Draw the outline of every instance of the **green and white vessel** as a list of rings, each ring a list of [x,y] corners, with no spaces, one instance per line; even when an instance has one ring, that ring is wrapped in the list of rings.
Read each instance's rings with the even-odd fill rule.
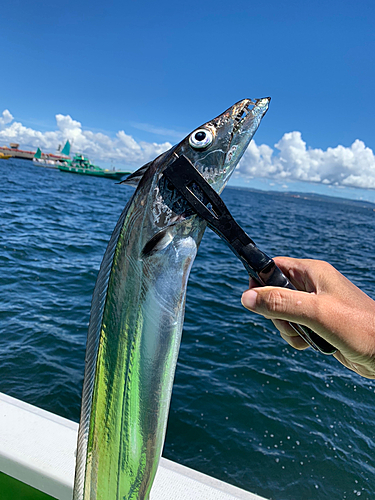
[[[87,175],[110,178],[118,180],[121,180],[124,176],[129,175],[132,171],[122,171],[116,170],[104,169],[91,163],[89,159],[85,156],[81,154],[75,154],[74,158],[71,161],[70,159],[63,162],[58,163],[57,166],[60,171],[73,173]]]
[[[124,176],[129,175],[132,171],[126,171],[105,169],[93,164],[87,157],[82,154],[76,154],[71,160],[70,153],[70,143],[68,140],[62,150],[56,154],[43,154],[39,146],[33,158],[34,164],[48,168],[60,169],[60,171],[93,176],[111,178],[117,180],[121,180]]]

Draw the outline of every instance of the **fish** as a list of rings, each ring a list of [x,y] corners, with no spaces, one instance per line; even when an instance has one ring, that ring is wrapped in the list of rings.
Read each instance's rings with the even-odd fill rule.
[[[181,341],[188,277],[206,226],[205,222],[197,216],[163,175],[164,169],[183,154],[219,194],[222,191],[245,151],[268,108],[270,98],[241,100],[213,119],[196,129],[179,143],[129,176],[123,183],[135,186],[136,190],[122,212],[110,239],[101,264],[93,293],[86,347],[85,368],[78,438],[73,500],[148,500],[161,455],[164,442],[175,370]]]

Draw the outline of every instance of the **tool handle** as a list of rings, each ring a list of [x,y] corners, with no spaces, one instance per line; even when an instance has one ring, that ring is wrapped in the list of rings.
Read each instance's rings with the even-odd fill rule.
[[[291,322],[289,322],[290,326],[315,350],[327,355],[332,355],[338,350],[327,341],[321,337],[315,332],[306,326]],[[297,290],[297,288],[289,281],[278,267],[274,264],[275,269],[274,274],[282,276],[274,281],[283,281],[283,277],[286,280],[286,284],[280,285],[291,290]],[[269,281],[265,284],[268,286],[281,286],[279,285],[274,285]]]
[[[262,286],[271,286],[287,288],[293,290],[298,290],[294,286],[277,266],[274,261],[256,247],[252,242],[240,250],[240,257],[250,276]],[[289,322],[292,328],[315,350],[327,355],[332,355],[338,350],[312,330],[306,326]]]
[[[251,239],[235,221],[218,193],[213,189],[185,156],[181,155],[164,170],[163,174],[187,201],[196,213],[206,221],[211,229],[224,239],[234,253],[242,262],[249,274],[253,278],[262,286],[270,285],[295,289],[295,288],[271,259],[257,247]],[[296,332],[314,349],[325,354],[333,354],[336,349],[310,329],[302,325],[290,323]],[[201,196],[196,195],[197,188]],[[205,197],[207,203],[202,202]]]

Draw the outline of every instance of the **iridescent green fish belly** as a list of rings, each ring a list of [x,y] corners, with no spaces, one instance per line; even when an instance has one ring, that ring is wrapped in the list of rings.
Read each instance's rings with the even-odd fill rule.
[[[268,107],[269,98],[252,101],[245,98],[214,119],[197,129],[180,143],[133,174],[124,182],[137,185],[136,191],[121,215],[111,238],[102,262],[93,296],[86,352],[86,359],[73,500],[93,499],[108,500],[142,500],[148,498],[161,455],[165,434],[174,375],[181,339],[188,277],[206,226],[189,208],[163,177],[163,170],[183,153],[211,184],[217,192],[221,192],[249,143]]]

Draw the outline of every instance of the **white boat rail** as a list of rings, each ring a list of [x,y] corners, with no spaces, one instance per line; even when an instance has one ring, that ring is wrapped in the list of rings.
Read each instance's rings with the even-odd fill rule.
[[[72,500],[76,444],[77,440],[78,424],[9,396],[0,393],[0,471],[59,500]],[[150,500],[266,500],[261,497],[166,459],[162,457],[150,495]]]

